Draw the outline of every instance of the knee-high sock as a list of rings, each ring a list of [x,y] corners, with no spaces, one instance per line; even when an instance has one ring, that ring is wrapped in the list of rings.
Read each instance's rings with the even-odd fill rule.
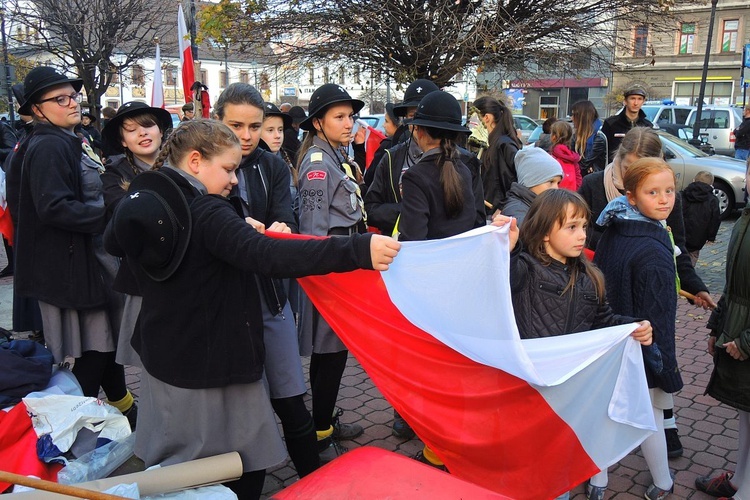
[[[664,432],[663,410],[652,407],[657,428],[657,432],[650,435],[640,446],[652,476],[653,483],[658,487],[664,490],[668,490],[673,486],[673,481],[670,475],[668,463],[666,439]]]
[[[321,466],[317,445],[317,438],[312,418],[304,403],[303,395],[286,398],[271,399],[272,405],[282,424],[287,450],[300,478],[312,472]]]

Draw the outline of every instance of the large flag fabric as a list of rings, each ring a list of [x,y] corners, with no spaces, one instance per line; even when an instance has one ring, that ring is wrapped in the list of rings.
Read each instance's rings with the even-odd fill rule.
[[[185,19],[181,4],[178,7],[178,17],[177,21],[178,27],[178,38],[183,88],[185,102],[192,102],[193,98],[191,88],[195,81],[194,68],[194,64],[190,39],[186,26]]]
[[[507,230],[488,226],[449,239],[404,243],[389,272],[363,271],[304,278],[299,281],[317,308],[351,351],[386,398],[456,476],[514,498],[527,499],[555,498],[625,456],[655,430],[639,343],[630,337],[634,324],[556,337],[521,340],[514,320],[509,283],[509,252]]]
[[[164,98],[164,90],[162,76],[160,54],[160,47],[157,42],[156,48],[154,75],[152,91],[151,107],[160,108],[164,109],[165,105]]]

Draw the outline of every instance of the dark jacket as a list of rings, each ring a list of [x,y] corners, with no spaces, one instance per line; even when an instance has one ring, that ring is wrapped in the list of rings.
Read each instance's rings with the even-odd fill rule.
[[[7,122],[3,120],[0,120],[0,162],[4,162],[8,156],[13,150],[18,141],[18,137],[12,126]]]
[[[644,111],[639,109],[639,116],[635,122],[631,122],[627,116],[624,108],[620,113],[612,116],[605,120],[601,130],[606,137],[608,146],[608,162],[612,161],[624,135],[631,129],[635,127],[653,127],[653,124],[647,119]]]
[[[574,286],[566,291],[574,267],[554,260],[548,265],[543,264],[524,251],[518,245],[511,255],[510,273],[512,297],[517,326],[522,339],[556,336],[635,322],[635,318],[614,314],[608,302],[599,300],[593,283],[586,273],[582,264],[576,261],[578,275]]]
[[[518,228],[521,226],[530,207],[537,195],[527,187],[522,185],[517,182],[513,182],[507,194],[507,196],[501,208],[503,214],[517,219]]]
[[[375,227],[380,230],[382,234],[391,235],[401,210],[401,189],[399,184],[409,145],[408,141],[402,142],[387,150],[381,161],[375,167],[372,183],[367,191],[364,199],[366,211],[368,215],[368,225]],[[475,202],[476,213],[475,227],[479,227],[485,224],[485,214],[483,202],[483,194],[479,160],[474,154],[463,148],[457,147],[460,160],[469,168],[472,176],[472,190]]]
[[[243,200],[242,206],[244,215],[251,217],[269,226],[274,222],[285,222],[294,233],[298,233],[298,224],[292,208],[290,185],[290,173],[287,164],[279,157],[259,147],[242,160],[237,172],[243,178],[243,182],[233,189],[231,196]],[[285,289],[281,281],[268,278],[260,278],[259,283],[261,291],[269,311],[274,315],[281,313],[287,300]],[[240,193],[240,187],[244,188],[244,192]]]
[[[721,223],[719,201],[713,193],[713,188],[708,184],[701,182],[693,182],[681,191],[682,210],[685,229],[685,247],[689,252],[701,249],[707,241],[714,241],[718,232]]]
[[[677,257],[677,267],[681,282],[681,288],[693,294],[703,291],[708,291],[708,289],[696,272],[685,247],[685,226],[682,215],[682,204],[681,197],[677,196],[675,200],[675,205],[667,220],[667,224],[671,229],[675,243],[681,250],[681,255]],[[578,192],[586,201],[591,209],[592,215],[588,229],[587,241],[586,246],[590,249],[596,251],[598,247],[598,243],[604,231],[602,227],[598,226],[595,222],[608,203],[603,182],[605,172],[596,172],[584,177],[582,185]]]
[[[301,144],[298,138],[298,131],[291,127],[284,129],[284,135],[282,144],[282,148],[287,154],[292,161],[296,164],[297,159],[297,155]]]
[[[645,318],[650,321],[653,328],[653,339],[661,354],[663,370],[658,376],[646,363],[646,371],[649,387],[658,387],[668,393],[677,392],[683,385],[677,362],[675,348],[675,325],[677,301],[676,278],[673,247],[667,230],[653,223],[634,220],[614,219],[605,232],[597,248],[594,261],[605,275],[607,295],[615,313]]]
[[[736,140],[735,145],[735,149],[750,149],[750,117],[743,119],[742,123],[734,130]]]
[[[707,394],[726,404],[743,411],[750,411],[750,360],[739,361],[734,359],[720,346],[727,342],[734,341],[747,356],[750,352],[750,207],[746,207],[734,226],[728,246],[726,265],[726,285],[723,294],[709,320],[707,326],[711,331],[712,336],[717,337],[714,361],[715,366],[706,390]]]
[[[476,206],[473,194],[471,172],[459,159],[454,164],[462,182],[463,203],[462,210],[455,216],[449,217],[446,211],[445,200],[437,164],[439,153],[426,152],[419,162],[405,172],[402,179],[403,191],[402,209],[399,224],[400,239],[406,241],[414,241],[443,238],[462,233],[476,227]]]
[[[93,251],[92,236],[102,232],[105,225],[105,211],[103,207],[87,205],[82,202],[81,169],[82,144],[80,139],[53,125],[39,123],[28,137],[28,147],[23,158],[19,195],[18,230],[16,237],[16,291],[21,296],[34,298],[61,308],[86,309],[103,305],[106,300],[101,273]]]
[[[201,195],[177,172],[167,168],[161,170],[179,185],[188,200],[192,217],[192,232],[188,248],[181,265],[169,279],[158,283],[149,279],[138,266],[134,267],[143,297],[139,321],[132,343],[149,374],[171,385],[187,388],[223,387],[233,384],[254,382],[261,378],[264,358],[263,325],[259,296],[254,273],[278,277],[291,277],[349,271],[359,268],[371,268],[370,235],[355,235],[350,238],[329,238],[318,240],[276,240],[260,234],[243,220],[228,199],[215,195]],[[105,244],[110,253],[123,255],[110,226],[105,234]]]
[[[100,178],[102,182],[104,199],[108,221],[110,220],[120,200],[125,196],[127,191],[125,187],[134,179],[137,174],[134,168],[124,155],[115,155],[105,167],[105,172],[101,174]],[[123,257],[113,283],[113,290],[135,296],[140,296],[138,285],[127,258]]]
[[[102,140],[101,135],[98,129],[92,124],[88,126],[81,125],[81,127],[91,139],[91,146],[98,149],[102,149]]]
[[[599,130],[594,136],[593,147],[586,149],[585,154],[581,158],[579,163],[581,171],[581,175],[585,177],[587,175],[594,172],[603,170],[607,164],[608,158],[608,149],[606,136]],[[575,145],[576,138],[574,134],[571,143]]]
[[[490,164],[488,160],[489,156],[489,151],[485,151],[482,158],[482,177],[483,183],[484,199],[492,205],[491,208],[486,206],[486,214],[492,214],[501,206],[512,183],[517,180],[517,176],[514,162],[515,156],[519,149],[518,145],[509,136],[505,135],[500,137],[488,147],[495,149],[494,154],[495,161]]]

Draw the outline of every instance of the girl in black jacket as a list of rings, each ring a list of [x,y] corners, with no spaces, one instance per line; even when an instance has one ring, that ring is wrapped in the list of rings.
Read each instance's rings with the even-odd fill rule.
[[[131,259],[143,298],[139,327],[132,341],[143,362],[139,429],[136,440],[136,453],[148,466],[158,463],[167,465],[235,450],[241,454],[244,476],[228,485],[241,498],[260,498],[266,468],[285,460],[286,454],[279,435],[266,390],[261,380],[264,360],[263,323],[256,273],[278,277],[295,277],[365,268],[386,270],[398,250],[398,243],[386,237],[371,235],[299,241],[275,240],[262,236],[235,209],[227,197],[237,183],[236,170],[242,158],[239,141],[230,129],[217,121],[199,120],[184,122],[166,142],[156,166],[164,164],[158,172],[146,172],[136,177],[117,209],[105,235],[108,251]]]
[[[532,203],[520,235],[523,246],[517,245],[519,234],[515,219],[504,215],[496,215],[492,224],[501,227],[510,222],[511,276],[511,291],[516,322],[522,339],[563,335],[634,322],[634,318],[615,314],[606,300],[603,274],[582,255],[589,215],[589,208],[579,194],[564,189],[542,192]],[[593,477],[586,489],[587,499],[603,499],[608,476],[604,471]],[[649,321],[642,321],[631,335],[644,346],[651,346],[653,333]]]
[[[517,135],[512,116],[511,111],[497,99],[488,96],[484,96],[474,101],[474,106],[479,110],[481,118],[489,132],[488,143],[488,148],[482,155],[482,174],[484,193],[484,198],[488,214],[492,214],[501,207],[512,184],[517,178],[514,161],[515,154],[522,148],[522,144]]]

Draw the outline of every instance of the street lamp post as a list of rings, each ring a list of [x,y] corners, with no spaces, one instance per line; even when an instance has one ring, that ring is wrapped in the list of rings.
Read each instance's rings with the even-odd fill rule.
[[[701,81],[698,100],[696,113],[696,117],[693,128],[693,138],[691,142],[700,144],[699,136],[700,134],[700,124],[706,85],[712,39],[716,8],[718,0],[711,0],[711,12],[708,30],[706,48]]]
[[[2,32],[1,39],[2,43],[3,59],[5,78],[3,83],[7,95],[8,105],[8,116],[12,127],[15,121],[14,114],[13,95],[11,89],[11,78],[5,30],[5,13],[4,2],[0,7],[0,29]]]

